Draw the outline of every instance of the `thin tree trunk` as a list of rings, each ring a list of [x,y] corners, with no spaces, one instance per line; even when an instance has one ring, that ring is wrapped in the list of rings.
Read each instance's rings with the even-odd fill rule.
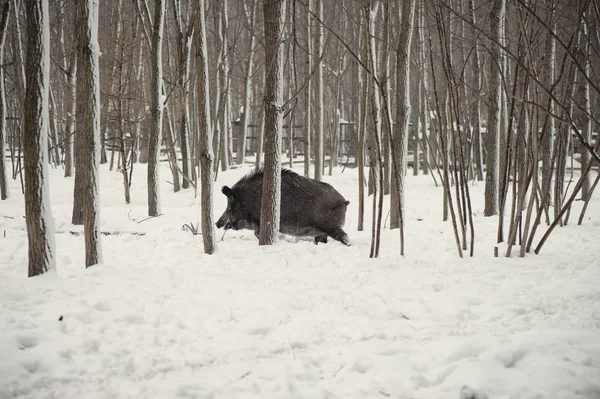
[[[478,50],[478,35],[475,28],[476,24],[474,0],[468,0],[468,6],[467,19],[472,29],[472,34],[474,42],[474,48],[471,57],[471,63],[472,75],[474,79],[474,88],[475,92],[473,98],[470,103],[470,118],[473,141],[473,156],[475,176],[478,181],[483,181],[483,159],[481,129],[481,93],[482,87],[479,55]]]
[[[204,0],[198,0],[196,13],[197,27],[197,71],[196,75],[197,95],[198,141],[198,155],[200,163],[201,226],[204,250],[205,254],[213,254],[217,248],[213,212],[213,162],[212,131],[210,121],[210,112],[208,70],[207,38],[206,33],[206,19],[204,9]]]
[[[72,51],[69,63],[69,68],[67,74],[66,106],[67,110],[66,114],[65,137],[64,145],[65,157],[64,163],[65,171],[65,177],[71,177],[73,174],[74,165],[73,142],[73,137],[75,133],[76,96],[77,51]]]
[[[322,180],[322,176],[324,164],[324,101],[323,94],[324,90],[323,69],[323,65],[322,60],[324,48],[324,30],[322,22],[318,22],[315,29],[314,45],[313,52],[314,56],[313,61],[313,65],[316,69],[316,75],[314,81],[315,111],[316,120],[315,125],[315,141],[314,146],[315,150],[314,159],[314,179],[319,181]],[[313,0],[315,4],[317,18],[323,22],[323,0]]]
[[[4,79],[4,68],[0,68],[0,200],[5,200],[9,198],[10,194],[8,184],[8,176],[6,166],[6,155],[5,155],[7,131],[7,127],[5,118],[7,112]],[[4,46],[8,22],[8,18],[10,9],[10,3],[7,0],[0,5],[0,64],[4,64]]]
[[[260,117],[260,123],[258,133],[258,140],[256,156],[255,163],[255,170],[260,170],[262,162],[262,156],[264,148],[264,142],[265,134],[264,136],[265,126],[265,114],[264,101],[261,106]],[[263,87],[266,87],[265,74],[262,74]]]
[[[313,18],[310,12],[314,9],[313,0],[307,0],[307,16],[306,31],[307,39],[306,46],[307,50],[306,63],[306,78],[308,82],[305,89],[305,99],[304,140],[304,176],[309,178],[309,173],[312,148],[312,142],[311,138],[312,134],[312,117],[311,112],[313,108],[312,103],[312,83],[310,82],[313,66],[312,62],[313,58],[312,51],[313,47],[311,29]]]
[[[581,115],[580,122],[582,136],[586,142],[592,143],[592,119],[590,118],[591,112],[590,89],[589,81],[582,77],[579,88],[581,109],[578,113]],[[590,62],[589,58],[590,50],[590,41],[588,25],[584,14],[581,25],[580,41],[586,41],[579,44],[584,71],[580,72],[590,77]],[[580,154],[581,160],[580,162],[582,174],[591,160],[591,155],[584,146],[580,146]],[[581,199],[585,200],[588,196],[590,189],[590,178],[588,174],[584,179],[582,183],[581,195]]]
[[[175,130],[173,127],[173,123],[169,107],[165,107],[165,120],[166,128],[164,133],[168,156],[173,179],[173,192],[179,192],[181,189],[175,146],[173,138],[173,133]],[[184,173],[183,182],[187,180]],[[189,186],[189,180],[188,182],[188,188]]]
[[[254,69],[254,53],[256,48],[255,29],[255,17],[257,5],[257,0],[252,0],[250,11],[244,1],[243,6],[248,25],[249,34],[247,52],[248,50],[247,58],[245,64],[244,90],[243,105],[243,111],[240,118],[241,128],[237,139],[236,162],[239,166],[243,163],[246,152],[248,129],[248,125],[250,121],[252,90],[252,77]]]
[[[358,136],[357,152],[356,156],[357,160],[358,174],[358,220],[357,231],[364,231],[364,214],[365,192],[365,176],[364,172],[365,146],[365,141],[367,125],[367,103],[369,82],[368,75],[366,68],[362,68],[360,76],[359,85],[363,88],[360,96]],[[367,28],[362,28],[364,33],[359,36],[363,38],[362,42],[363,58],[367,60],[368,54],[368,48],[369,32]]]
[[[160,146],[162,139],[162,126],[163,114],[162,91],[162,40],[165,9],[164,0],[155,0],[154,20],[152,30],[152,52],[151,91],[151,103],[150,107],[151,121],[151,132],[150,136],[147,180],[148,188],[148,216],[160,216],[161,210],[159,176],[159,169]]]

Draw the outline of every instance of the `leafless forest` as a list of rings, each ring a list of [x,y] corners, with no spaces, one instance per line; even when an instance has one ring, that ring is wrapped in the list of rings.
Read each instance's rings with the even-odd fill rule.
[[[275,186],[262,194],[275,199],[280,167],[290,168],[318,180],[341,165],[360,175],[359,229],[373,229],[371,257],[378,256],[383,203],[391,200],[390,226],[399,230],[398,252],[404,253],[403,203],[406,173],[429,174],[444,197],[444,218],[453,224],[458,256],[472,255],[474,232],[469,185],[473,180],[485,181],[485,216],[499,215],[497,242],[509,242],[507,253],[538,252],[553,227],[582,220],[582,215],[569,215],[573,199],[589,200],[599,180],[600,58],[600,7],[598,1],[532,0],[363,0],[115,0],[107,1],[41,0],[2,0],[0,24],[0,149],[0,192],[3,200],[8,197],[7,179],[20,179],[23,185],[44,184],[39,161],[28,163],[32,153],[75,179],[73,223],[85,224],[89,266],[101,260],[94,211],[95,171],[99,164],[123,176],[123,201],[128,203],[132,169],[139,163],[148,163],[148,216],[160,215],[158,162],[169,162],[174,190],[190,189],[202,196],[204,249],[211,254],[215,248],[212,214],[213,181],[218,173],[248,162],[265,168]],[[36,59],[49,64],[48,84],[37,92],[32,90],[41,73],[32,68]],[[41,97],[43,124],[27,120],[32,97]],[[34,32],[49,40],[46,50],[37,50]],[[373,212],[373,226],[363,226],[363,212]],[[271,243],[277,229],[261,236],[261,244]],[[263,217],[277,220],[276,203]],[[44,219],[40,211],[27,218]],[[34,198],[24,190],[28,204]]]

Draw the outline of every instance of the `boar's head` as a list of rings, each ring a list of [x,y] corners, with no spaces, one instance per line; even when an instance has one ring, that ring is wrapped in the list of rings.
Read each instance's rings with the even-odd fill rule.
[[[216,223],[216,228],[223,228],[227,230],[231,229],[235,230],[246,229],[255,229],[255,224],[250,219],[244,203],[241,198],[237,198],[233,190],[227,186],[223,186],[221,192],[227,196],[228,201],[227,208]]]

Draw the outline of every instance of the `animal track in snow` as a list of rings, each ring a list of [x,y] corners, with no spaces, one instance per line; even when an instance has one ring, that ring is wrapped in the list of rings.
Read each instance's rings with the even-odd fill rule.
[[[93,306],[93,308],[99,311],[109,311],[112,309],[109,303],[104,301],[97,301]]]
[[[20,335],[22,336],[17,336],[16,338],[19,348],[23,350],[32,348],[36,346],[37,346],[38,342],[37,337],[36,337],[32,335]]]

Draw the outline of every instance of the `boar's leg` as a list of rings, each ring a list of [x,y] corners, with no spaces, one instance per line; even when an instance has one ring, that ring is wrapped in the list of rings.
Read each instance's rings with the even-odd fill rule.
[[[336,228],[318,228],[325,234],[316,236],[315,239],[315,244],[318,244],[320,242],[327,243],[327,236],[331,237],[347,246],[351,246],[347,235],[342,228],[338,227]]]
[[[334,229],[325,231],[329,236],[347,246],[351,246],[347,235],[342,228],[339,227]]]
[[[328,241],[328,236],[324,234],[325,235],[319,235],[314,237],[314,241],[315,245],[318,245],[318,243],[327,243]]]

